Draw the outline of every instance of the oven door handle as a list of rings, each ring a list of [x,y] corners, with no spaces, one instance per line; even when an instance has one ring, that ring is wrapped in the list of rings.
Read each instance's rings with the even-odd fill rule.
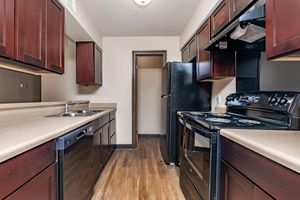
[[[197,127],[197,128],[193,125],[190,124],[186,122],[185,124],[186,128],[206,138],[207,138],[211,139],[212,135],[212,133],[200,127]]]

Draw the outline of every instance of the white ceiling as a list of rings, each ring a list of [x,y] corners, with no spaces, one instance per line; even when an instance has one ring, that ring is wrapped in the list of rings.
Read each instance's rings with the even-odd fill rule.
[[[82,1],[77,1],[81,9],[88,15],[87,17],[91,20],[91,24],[95,26],[97,31],[103,36],[179,36],[193,14],[201,0],[153,0],[151,4],[146,8],[142,9],[136,6],[133,0],[86,0]]]

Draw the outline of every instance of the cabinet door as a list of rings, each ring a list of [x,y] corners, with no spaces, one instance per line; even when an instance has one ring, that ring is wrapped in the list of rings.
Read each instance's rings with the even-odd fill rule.
[[[300,1],[290,0],[281,1],[283,0],[268,0],[266,4],[266,44],[267,58],[269,59],[276,58],[289,53],[296,51],[300,49],[300,28],[299,24],[300,20]]]
[[[95,44],[94,57],[94,61],[95,71],[94,80],[96,84],[101,85],[103,84],[103,79],[102,75],[103,77],[102,62],[102,50],[96,45]]]
[[[38,0],[15,0],[15,45],[16,59],[19,61],[36,66],[41,68],[45,68],[45,43],[46,45],[45,38],[46,34],[45,33],[45,16],[46,0]]]
[[[198,37],[197,42],[198,47],[197,66],[197,80],[199,81],[212,76],[211,69],[211,61],[210,57],[211,53],[209,51],[205,51],[206,47],[209,45],[210,37],[210,19],[208,19],[201,27],[197,36]]]
[[[56,164],[52,164],[52,165],[43,171],[28,182],[16,191],[6,198],[8,200],[42,200],[40,199],[47,200],[55,200],[56,198]]]
[[[235,18],[237,16],[253,2],[255,0],[230,0],[230,13],[231,19]]]
[[[64,9],[61,5],[57,0],[47,0],[47,16],[46,14],[47,20],[46,22],[47,26],[47,49],[46,56],[47,54],[46,61],[46,68],[54,72],[61,73],[61,75],[64,71]]]
[[[14,1],[12,0],[0,0],[0,56],[6,57],[9,58],[13,58],[14,56]]]
[[[109,137],[110,139],[109,134],[109,124],[106,124],[103,128],[103,130],[101,138],[101,157],[102,163],[106,163],[107,160],[109,156]]]
[[[213,37],[217,35],[230,21],[230,5],[229,0],[223,0],[223,1],[212,14],[211,17],[211,37]]]
[[[182,51],[182,62],[188,62],[189,60],[189,51],[188,46],[187,46],[183,48]]]
[[[221,161],[221,200],[242,200],[240,199],[247,200],[269,200],[273,199],[270,196],[255,185],[249,180],[244,176],[223,161]]]
[[[196,57],[197,55],[197,40],[196,36],[194,37],[193,37],[191,41],[190,41],[188,46],[189,48],[189,57],[188,61],[190,61]]]

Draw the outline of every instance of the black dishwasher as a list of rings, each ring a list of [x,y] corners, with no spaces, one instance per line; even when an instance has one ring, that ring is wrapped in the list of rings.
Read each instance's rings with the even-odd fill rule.
[[[59,138],[57,142],[58,170],[58,200],[80,200],[91,199],[93,192],[93,188],[100,170],[101,164],[100,156],[101,154],[100,146],[101,142],[100,138],[101,136],[101,132],[95,130],[95,124],[96,123],[92,122],[77,129]]]

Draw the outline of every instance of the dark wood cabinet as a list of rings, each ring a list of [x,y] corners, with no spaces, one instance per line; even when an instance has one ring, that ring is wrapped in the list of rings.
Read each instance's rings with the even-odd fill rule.
[[[188,45],[189,51],[189,61],[190,61],[195,58],[197,57],[197,40],[196,36],[192,38]]]
[[[94,43],[96,42],[77,42],[76,45],[76,80],[77,84],[84,85],[101,85],[103,84],[102,79],[102,50]]]
[[[52,165],[43,171],[28,182],[20,188],[6,198],[8,200],[42,200],[40,199],[47,200],[55,200],[56,198],[56,164],[52,164]]]
[[[300,46],[300,28],[299,24],[300,20],[300,1],[290,0],[281,1],[279,0],[268,0],[266,4],[266,50],[268,59],[273,59],[281,57],[285,57],[286,55],[291,54],[287,58],[291,59],[299,60],[300,56],[299,54]]]
[[[62,5],[56,0],[47,0],[47,9],[46,22],[47,40],[46,63],[46,67],[48,70],[56,72],[62,74],[64,73],[64,9]]]
[[[185,46],[182,50],[182,62],[189,62],[189,53],[188,46]]]
[[[199,81],[207,79],[215,79],[229,77],[235,77],[235,52],[227,50],[211,51],[207,50],[210,43],[210,36],[211,28],[210,17],[200,28],[196,36],[197,38],[197,49],[198,47],[197,54],[197,80]]]
[[[14,1],[12,0],[0,0],[0,56],[2,56],[8,58],[13,58],[14,56]]]
[[[211,19],[211,37],[213,37],[217,35],[230,21],[231,20],[230,15],[230,0],[223,0],[221,3],[213,13],[212,12]]]
[[[268,200],[273,199],[284,200],[288,199],[291,200],[298,200],[300,195],[300,175],[292,170],[288,169],[283,166],[240,145],[226,138],[222,137],[221,140],[221,148],[222,146],[221,155],[222,159],[221,170],[221,195],[222,199],[234,200],[237,199],[245,199],[247,198],[257,200]]]
[[[110,154],[109,153],[109,138],[110,140],[109,133],[109,124],[107,124],[102,128],[101,143],[101,159],[103,163],[107,163],[106,162],[108,159]]]
[[[43,175],[36,180],[30,183],[36,175],[40,174],[44,170],[51,165],[55,163],[56,156],[55,151],[55,141],[51,141],[35,148],[4,162],[0,164],[0,186],[0,199],[4,198],[11,194],[17,189],[20,188],[16,194],[12,195],[10,199],[21,199],[22,195],[19,194],[24,194],[24,198],[25,196],[31,193],[32,197],[35,195],[42,195],[41,192],[47,191],[49,188],[46,183],[46,179],[48,180],[45,176],[51,176],[50,171],[45,172],[47,175]],[[49,178],[49,185],[55,180]],[[34,188],[31,186],[36,185],[40,185],[38,190],[38,188]],[[54,186],[51,191],[55,192],[56,188]],[[54,166],[54,172],[55,170],[55,165],[51,168],[52,170]],[[19,198],[13,198],[17,196]]]
[[[257,0],[230,0],[230,19],[234,19],[236,17],[250,5],[251,5],[252,1],[253,2]]]
[[[221,182],[221,200],[241,200],[239,199],[248,200],[272,200],[272,198],[266,193],[259,188],[253,183],[243,175],[241,174],[236,170],[230,166],[224,161],[221,161],[221,178],[220,176]]]
[[[22,65],[24,68],[28,65],[53,72],[62,74],[64,71],[64,7],[56,0],[42,0],[38,1],[34,0],[0,0],[0,56],[14,60],[16,64]]]
[[[42,0],[41,1],[31,0],[15,0],[15,44],[16,60],[20,61],[24,63],[36,66],[41,68],[45,68],[46,48],[46,28],[45,24],[46,14],[46,1]]]
[[[189,62],[196,58],[197,56],[198,49],[197,46],[197,38],[195,35],[188,43],[181,51],[182,51],[182,62]]]

